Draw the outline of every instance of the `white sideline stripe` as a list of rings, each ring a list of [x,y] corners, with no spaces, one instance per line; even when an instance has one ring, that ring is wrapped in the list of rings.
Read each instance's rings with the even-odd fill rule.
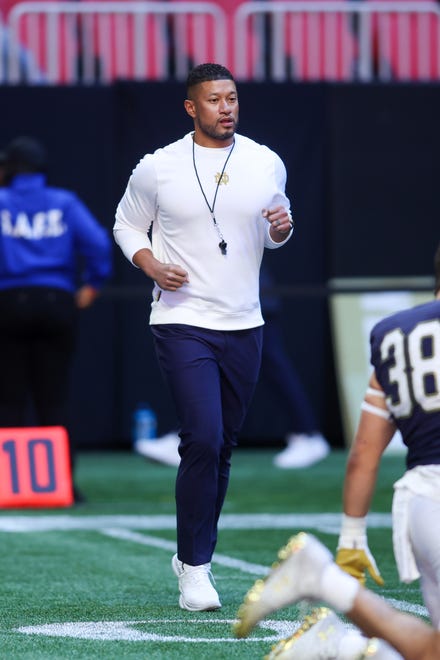
[[[114,529],[102,529],[101,533],[111,537],[135,542],[143,545],[155,547],[161,549],[168,550],[175,554],[176,550],[176,543],[168,540],[139,533],[128,530]],[[230,568],[234,568],[246,573],[253,575],[260,575],[265,576],[268,572],[268,568],[261,565],[251,563],[216,553],[215,552],[211,560],[215,563]]]
[[[44,515],[27,516],[7,515],[0,515],[0,532],[33,532],[71,530],[97,530],[111,528],[162,530],[175,530],[176,520],[174,515],[145,516],[141,515],[117,515],[83,516],[65,514],[52,516]],[[293,532],[305,529],[312,529],[331,534],[339,534],[341,518],[341,514],[336,513],[306,514],[225,514],[221,516],[219,523],[219,529],[287,529]],[[368,528],[391,528],[391,514],[385,513],[369,513],[368,518]]]

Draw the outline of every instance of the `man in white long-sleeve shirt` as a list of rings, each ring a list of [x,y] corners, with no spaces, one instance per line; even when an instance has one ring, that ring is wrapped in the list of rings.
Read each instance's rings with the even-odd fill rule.
[[[217,539],[217,525],[228,485],[231,454],[254,392],[260,365],[263,321],[259,298],[259,271],[264,249],[281,247],[290,237],[293,229],[289,201],[285,194],[286,170],[279,156],[266,147],[235,133],[238,120],[238,97],[235,83],[230,72],[221,65],[208,63],[195,67],[188,76],[185,109],[194,122],[194,130],[176,142],[145,156],[134,170],[116,213],[115,239],[128,259],[155,282],[150,320],[159,362],[171,389],[180,422],[180,463],[176,483],[177,531],[177,553],[172,560],[172,567],[179,581],[180,607],[192,611],[217,609],[222,606],[211,580],[210,563]]]

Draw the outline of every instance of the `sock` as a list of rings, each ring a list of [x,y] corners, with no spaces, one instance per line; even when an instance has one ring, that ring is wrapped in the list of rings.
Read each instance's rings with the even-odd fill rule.
[[[349,574],[344,572],[335,563],[330,563],[324,569],[321,580],[321,590],[320,595],[325,602],[334,609],[340,612],[345,613],[352,609],[356,595],[360,587],[359,582]]]

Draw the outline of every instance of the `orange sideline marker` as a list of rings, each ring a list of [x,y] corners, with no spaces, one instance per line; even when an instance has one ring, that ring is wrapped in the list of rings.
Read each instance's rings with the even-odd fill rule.
[[[0,428],[0,508],[39,507],[57,507],[73,505],[73,494],[68,435],[66,429],[60,426],[48,427]]]

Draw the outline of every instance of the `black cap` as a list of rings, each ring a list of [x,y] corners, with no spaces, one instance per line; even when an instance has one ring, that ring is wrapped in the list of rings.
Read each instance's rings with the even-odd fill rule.
[[[6,147],[4,151],[8,168],[12,174],[23,172],[46,172],[47,164],[47,156],[45,148],[37,139],[25,136],[18,137],[11,141]]]

